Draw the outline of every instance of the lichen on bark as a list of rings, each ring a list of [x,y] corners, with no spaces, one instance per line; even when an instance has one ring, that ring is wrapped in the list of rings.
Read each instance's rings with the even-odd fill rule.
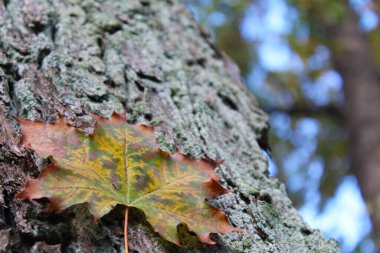
[[[130,237],[130,249],[138,252],[339,252],[336,241],[323,239],[319,231],[311,229],[292,206],[282,183],[268,176],[268,162],[258,143],[265,145],[267,127],[267,115],[259,109],[257,102],[241,81],[238,69],[224,54],[216,49],[209,34],[198,26],[187,10],[177,1],[65,0],[61,1],[43,0],[10,0],[0,2],[0,178],[3,200],[0,204],[0,231],[11,238],[5,249],[10,252],[35,251],[39,249],[49,252],[122,252],[122,216],[118,207],[98,223],[94,223],[83,206],[77,206],[60,213],[45,213],[46,202],[14,202],[13,197],[23,186],[27,178],[36,176],[46,162],[18,145],[20,137],[19,128],[12,116],[16,115],[34,120],[53,122],[61,115],[71,124],[84,131],[91,131],[94,123],[88,112],[108,117],[115,111],[120,113],[127,109],[127,118],[129,122],[153,124],[158,142],[163,149],[170,151],[178,150],[195,158],[206,157],[225,162],[216,170],[222,177],[223,185],[233,191],[210,202],[225,211],[233,225],[243,227],[248,232],[214,236],[218,243],[214,246],[197,245],[190,249],[183,249],[166,242],[154,233],[138,211],[131,213]]]

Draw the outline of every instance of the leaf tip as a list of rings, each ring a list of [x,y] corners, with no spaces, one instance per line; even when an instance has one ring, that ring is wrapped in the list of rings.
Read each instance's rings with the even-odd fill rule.
[[[212,240],[211,241],[210,234],[209,232],[207,232],[200,234],[198,237],[199,241],[203,242],[202,243],[210,244],[212,245],[217,243],[215,242]]]
[[[99,223],[100,219],[101,218],[93,215],[92,218],[93,221],[97,223]]]
[[[232,192],[233,191],[225,188],[221,185],[214,179],[212,178],[210,178],[200,184],[204,187],[206,193],[206,197],[210,198],[214,198],[218,196]]]
[[[49,198],[49,200],[54,202],[54,200],[52,200],[42,192],[42,189],[40,185],[44,177],[45,177],[52,172],[58,169],[57,168],[53,163],[51,164],[50,164],[41,171],[39,177],[35,179],[31,179],[27,181],[27,183],[23,189],[18,193],[15,195],[15,199],[36,199],[45,197]]]
[[[15,195],[15,199],[20,200],[40,198],[44,197],[43,196],[39,194],[39,190],[40,190],[37,183],[38,179],[31,179],[33,180],[28,180],[28,181],[25,187],[20,192]]]

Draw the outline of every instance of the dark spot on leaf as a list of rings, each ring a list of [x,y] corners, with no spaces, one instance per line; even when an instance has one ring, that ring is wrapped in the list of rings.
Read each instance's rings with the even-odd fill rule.
[[[135,175],[136,183],[136,187],[139,189],[147,189],[149,185],[150,184],[154,184],[153,179],[148,176],[148,175],[144,173],[144,168],[137,168],[142,171],[141,172],[141,173]]]

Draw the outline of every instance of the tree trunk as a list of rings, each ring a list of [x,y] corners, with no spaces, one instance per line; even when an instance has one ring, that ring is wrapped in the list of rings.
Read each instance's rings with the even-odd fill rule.
[[[84,205],[79,205],[58,213],[46,213],[46,201],[15,201],[13,196],[23,188],[27,179],[34,177],[49,161],[37,157],[34,153],[21,147],[19,126],[13,115],[52,123],[61,115],[68,123],[84,131],[91,131],[94,124],[89,112],[109,118],[113,110],[121,114],[126,108],[128,122],[153,124],[159,145],[165,150],[172,151],[177,148],[182,152],[195,158],[206,157],[225,161],[216,171],[222,176],[222,184],[233,191],[212,202],[226,212],[232,224],[244,228],[246,232],[215,236],[216,246],[198,245],[191,249],[180,248],[161,239],[150,227],[138,211],[130,213],[129,240],[130,252],[340,252],[334,240],[324,240],[319,231],[312,229],[304,223],[286,195],[284,186],[276,180],[268,177],[267,161],[260,147],[266,148],[267,115],[258,108],[256,101],[242,83],[238,69],[229,59],[216,49],[208,34],[199,28],[187,11],[176,1],[68,0],[0,0],[0,194],[0,252],[123,252],[123,215],[118,207],[98,222],[93,221]]]
[[[374,234],[374,238],[377,238],[377,244],[380,248],[380,155],[380,77],[368,39],[358,29],[356,16],[348,6],[346,6],[346,17],[341,23],[335,24],[329,27],[329,36],[335,43],[332,48],[334,64],[344,80],[345,106],[345,118],[348,125],[350,134],[349,139],[350,143],[353,172],[357,178],[371,218]]]

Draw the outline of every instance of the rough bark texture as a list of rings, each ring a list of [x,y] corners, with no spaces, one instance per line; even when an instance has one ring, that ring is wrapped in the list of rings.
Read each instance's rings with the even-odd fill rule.
[[[129,233],[130,252],[339,252],[336,241],[324,239],[319,232],[305,224],[287,197],[283,184],[268,176],[266,159],[261,150],[259,143],[265,148],[267,117],[258,107],[256,101],[242,83],[238,69],[232,62],[215,48],[208,34],[198,27],[184,7],[174,1],[70,0],[22,0],[0,1],[0,238],[0,252],[123,252],[123,219],[122,208],[117,208],[97,223],[92,220],[84,205],[75,206],[60,213],[46,213],[46,201],[14,201],[13,196],[22,189],[28,177],[34,177],[48,161],[41,159],[18,145],[20,139],[19,126],[12,116],[16,115],[34,120],[53,122],[61,115],[71,124],[85,131],[90,131],[94,123],[88,112],[107,117],[114,111],[121,113],[127,108],[129,121],[154,124],[158,142],[162,148],[172,152],[175,148],[193,157],[206,157],[226,161],[216,170],[223,178],[222,184],[234,191],[211,202],[227,213],[232,224],[247,229],[244,233],[215,236],[216,246],[198,245],[191,249],[183,249],[166,242],[155,234],[137,210],[131,213]]]
[[[335,42],[333,49],[333,55],[334,63],[337,69],[341,74],[344,80],[345,104],[345,118],[349,128],[352,165],[354,173],[357,178],[371,218],[375,238],[380,251],[380,137],[380,75],[375,63],[368,38],[358,30],[356,16],[350,8],[346,5],[346,17],[343,22],[333,25],[328,29],[330,38]]]

